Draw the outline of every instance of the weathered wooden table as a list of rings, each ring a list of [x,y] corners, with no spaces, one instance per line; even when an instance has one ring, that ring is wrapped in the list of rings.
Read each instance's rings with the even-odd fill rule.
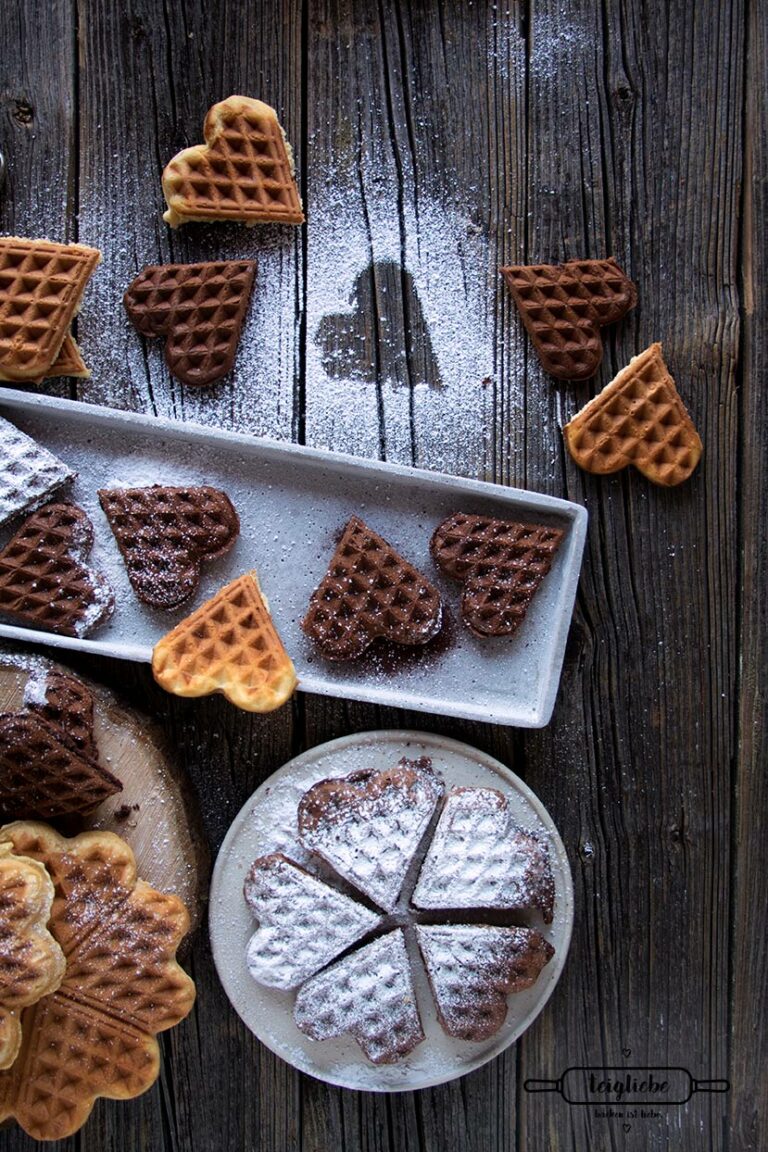
[[[532,0],[394,3],[116,0],[6,0],[0,7],[0,143],[10,170],[0,202],[2,232],[94,243],[105,254],[76,327],[93,378],[77,386],[44,384],[45,391],[519,485],[584,502],[592,518],[581,584],[554,721],[544,732],[521,732],[300,695],[277,715],[252,719],[219,700],[177,702],[154,688],[148,669],[95,659],[72,660],[162,719],[198,792],[212,849],[257,783],[299,750],[348,731],[407,725],[458,736],[509,762],[541,796],[561,828],[576,879],[577,924],[567,970],[541,1019],[506,1056],[445,1088],[387,1097],[340,1091],[303,1077],[262,1048],[241,1025],[218,986],[204,930],[188,961],[200,993],[194,1016],[164,1039],[162,1078],[149,1094],[129,1104],[98,1103],[86,1130],[61,1148],[107,1150],[505,1150],[757,1149],[766,1147],[766,715],[768,394],[766,390],[766,83],[768,29],[758,0]],[[295,150],[308,221],[306,229],[167,228],[161,220],[160,168],[179,147],[197,141],[207,106],[234,91],[262,97],[276,106]],[[168,379],[158,345],[146,353],[121,309],[121,293],[143,264],[220,254],[260,259],[254,306],[235,378],[201,395]],[[692,480],[675,491],[656,490],[636,473],[601,479],[582,474],[564,453],[560,427],[630,356],[659,338],[705,443],[703,462]],[[595,385],[554,385],[536,363],[496,271],[498,264],[612,254],[639,284],[640,305],[606,340],[606,358]],[[554,1078],[575,1066],[682,1066],[696,1079],[729,1078],[731,1092],[617,1116],[522,1090],[525,1077]],[[0,1148],[16,1152],[34,1145],[15,1130],[0,1134]]]

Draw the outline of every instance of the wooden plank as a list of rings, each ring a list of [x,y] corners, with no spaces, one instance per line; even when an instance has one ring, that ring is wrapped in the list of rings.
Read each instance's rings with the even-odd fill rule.
[[[768,521],[768,464],[765,330],[768,319],[766,215],[768,204],[765,182],[768,148],[766,137],[766,67],[768,63],[768,22],[761,6],[751,4],[747,39],[744,196],[743,209],[743,359],[740,379],[743,440],[740,475],[740,514],[743,540],[739,596],[742,645],[738,751],[734,784],[735,805],[733,879],[734,883],[733,950],[731,996],[730,1077],[732,1088],[729,1116],[730,1148],[756,1152],[764,1145],[768,1122],[768,1105],[764,1070],[768,1064],[768,991],[765,974],[768,967],[766,935],[762,928],[768,915],[768,892],[765,885],[768,794],[765,767],[768,760],[768,690],[765,655],[768,640],[768,541],[765,534]]]
[[[521,1049],[524,1076],[554,1077],[573,1064],[623,1065],[625,1049],[635,1064],[682,1065],[702,1079],[727,1075],[731,801],[729,767],[735,744],[732,702],[738,661],[735,601],[737,519],[731,496],[736,484],[738,315],[736,284],[743,31],[742,5],[676,5],[591,6],[536,0],[531,9],[527,259],[534,261],[615,254],[638,284],[641,303],[629,319],[607,338],[605,364],[593,386],[553,386],[531,362],[527,387],[526,477],[535,488],[547,483],[588,505],[591,519],[580,601],[554,723],[545,733],[525,739],[525,774],[563,829],[574,866],[579,914],[569,966],[551,1004],[555,1027],[533,1029]],[[654,339],[663,339],[669,363],[706,444],[703,465],[692,481],[674,492],[657,491],[636,474],[591,479],[564,458],[556,430],[615,370]],[[520,1142],[525,1147],[634,1147],[657,1140],[669,1148],[725,1147],[724,1097],[701,1095],[632,1135],[554,1097],[524,1098]]]

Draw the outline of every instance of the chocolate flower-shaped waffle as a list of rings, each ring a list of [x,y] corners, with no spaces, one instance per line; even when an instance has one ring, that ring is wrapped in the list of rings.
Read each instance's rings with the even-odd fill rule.
[[[413,964],[421,954],[440,1025],[450,1037],[480,1042],[495,1034],[506,1020],[509,995],[531,987],[555,951],[537,930],[509,923],[508,912],[540,912],[546,924],[552,920],[554,885],[547,847],[536,834],[515,826],[504,795],[495,789],[455,788],[447,796],[433,834],[433,817],[443,795],[444,783],[427,758],[403,760],[392,769],[355,771],[344,777],[316,781],[300,799],[297,816],[298,840],[310,859],[300,868],[283,854],[259,857],[248,874],[244,895],[260,926],[246,949],[249,970],[258,983],[297,989],[293,1021],[310,1038],[320,1041],[352,1035],[372,1064],[399,1061],[424,1040]],[[375,917],[362,902],[356,906],[349,885],[390,915]],[[275,864],[291,872],[291,891],[275,882]],[[329,867],[346,887],[344,895],[333,887]],[[323,883],[307,870],[322,860]],[[410,897],[418,871],[417,893]]]
[[[49,930],[66,954],[66,972],[59,988],[22,1013],[23,1047],[15,1066],[0,1075],[0,1121],[11,1116],[35,1139],[63,1139],[84,1124],[98,1096],[124,1100],[149,1089],[159,1073],[159,1051],[156,1034],[179,1023],[191,1010],[195,995],[194,984],[175,961],[176,948],[187,930],[190,918],[177,897],[159,893],[137,878],[134,855],[128,845],[112,833],[90,832],[66,840],[44,824],[17,822],[0,829],[0,843],[8,843],[14,852],[38,861],[48,869],[55,891]]]

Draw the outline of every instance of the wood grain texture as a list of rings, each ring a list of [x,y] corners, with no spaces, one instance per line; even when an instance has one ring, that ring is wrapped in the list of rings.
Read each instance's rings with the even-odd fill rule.
[[[167,0],[14,0],[0,8],[0,141],[12,174],[0,204],[1,230],[75,238],[103,247],[104,259],[86,298],[77,331],[94,376],[77,393],[85,399],[232,427],[568,496],[586,504],[592,518],[581,586],[555,717],[546,731],[525,733],[350,702],[301,697],[275,717],[245,717],[218,700],[176,701],[156,689],[147,670],[92,658],[72,662],[158,716],[200,796],[206,835],[214,852],[243,801],[274,768],[308,745],[367,728],[409,726],[465,739],[510,764],[539,794],[562,831],[574,872],[578,914],[569,965],[544,1015],[507,1055],[458,1082],[429,1091],[385,1097],[343,1092],[301,1076],[263,1049],[233,1015],[217,982],[204,932],[189,960],[200,993],[194,1016],[165,1038],[162,1080],[130,1106],[100,1102],[82,1138],[58,1146],[113,1148],[415,1152],[736,1150],[761,1148],[768,1119],[761,1079],[766,1060],[765,824],[766,467],[765,134],[768,21],[757,0],[604,0],[513,0],[508,4],[318,0],[174,5]],[[206,107],[237,89],[273,102],[295,148],[308,222],[305,230],[194,226],[172,233],[163,225],[159,171],[176,149],[199,140]],[[702,465],[688,484],[667,493],[633,473],[598,479],[581,473],[563,451],[560,427],[630,356],[659,338],[706,447]],[[142,343],[118,303],[127,283],[145,263],[215,255],[258,257],[254,304],[234,374],[217,388],[194,393],[168,378],[159,342]],[[613,254],[638,284],[640,305],[605,338],[605,362],[594,384],[555,384],[542,373],[496,272],[498,264]],[[623,1122],[522,1090],[524,1077],[553,1078],[574,1064],[683,1065],[697,1078],[729,1077],[730,1096],[698,1094],[654,1120]],[[33,1142],[7,1131],[0,1148],[28,1152]]]

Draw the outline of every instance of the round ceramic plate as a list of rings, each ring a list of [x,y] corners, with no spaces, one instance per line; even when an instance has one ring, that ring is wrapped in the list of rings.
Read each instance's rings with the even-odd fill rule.
[[[467,745],[437,735],[405,731],[378,731],[347,736],[311,749],[280,768],[252,796],[235,819],[223,843],[213,873],[209,914],[212,948],[217,971],[231,1003],[249,1029],[276,1054],[305,1073],[337,1086],[370,1091],[407,1091],[431,1086],[462,1076],[499,1055],[531,1025],[551,995],[565,963],[573,924],[573,887],[566,852],[553,821],[540,801],[514,773],[492,757]],[[523,918],[551,942],[556,952],[531,989],[509,996],[506,1022],[494,1036],[480,1043],[451,1039],[440,1028],[423,965],[413,964],[414,985],[426,1039],[397,1064],[373,1066],[350,1036],[316,1042],[300,1032],[293,1020],[294,991],[280,991],[259,985],[250,975],[245,960],[246,946],[257,925],[243,897],[243,880],[254,858],[278,850],[309,869],[314,866],[296,838],[296,810],[302,794],[316,781],[363,768],[386,769],[403,757],[412,758],[428,755],[450,789],[453,785],[493,787],[505,793],[515,822],[544,836],[549,845],[555,888],[554,922],[547,926],[535,911]]]

